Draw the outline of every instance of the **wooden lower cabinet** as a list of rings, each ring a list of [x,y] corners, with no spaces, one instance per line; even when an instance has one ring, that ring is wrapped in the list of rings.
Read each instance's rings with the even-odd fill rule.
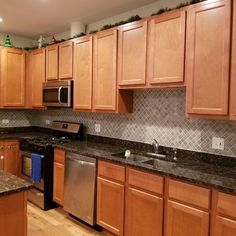
[[[163,199],[154,195],[145,192],[137,189],[128,187],[126,190],[125,209],[125,236],[142,236],[146,235],[151,236],[162,236],[163,212]]]
[[[209,213],[206,212],[195,208],[172,201],[168,201],[167,208],[166,231],[165,235],[168,236],[208,236],[209,234]]]
[[[97,182],[97,223],[109,231],[115,234],[116,235],[122,236],[123,234],[124,209],[124,196],[125,188],[123,184],[109,180],[104,178],[98,177]]]
[[[213,236],[235,236],[236,234],[236,221],[222,217],[218,216],[217,215],[216,219],[215,234],[214,232]]]
[[[60,205],[63,206],[64,194],[64,185],[65,167],[65,151],[59,149],[55,149],[54,152],[54,159],[53,178],[53,201],[54,201]]]

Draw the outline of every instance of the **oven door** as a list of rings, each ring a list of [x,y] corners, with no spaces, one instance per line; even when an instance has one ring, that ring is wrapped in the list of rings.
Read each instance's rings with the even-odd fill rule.
[[[25,152],[21,151],[21,161],[22,165],[21,172],[21,177],[28,181],[32,183],[31,178],[32,162],[31,157],[31,153],[29,152]],[[44,173],[44,166],[43,164],[44,160],[42,155],[42,178],[40,182],[38,183],[33,183],[34,187],[35,187],[41,190],[42,191],[44,191],[44,177],[43,179]]]

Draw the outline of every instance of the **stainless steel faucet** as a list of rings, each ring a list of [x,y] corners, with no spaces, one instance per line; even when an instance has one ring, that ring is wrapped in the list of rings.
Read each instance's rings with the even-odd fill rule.
[[[152,145],[154,149],[154,153],[158,154],[159,150],[159,146],[160,146],[157,140],[155,138],[152,143]]]

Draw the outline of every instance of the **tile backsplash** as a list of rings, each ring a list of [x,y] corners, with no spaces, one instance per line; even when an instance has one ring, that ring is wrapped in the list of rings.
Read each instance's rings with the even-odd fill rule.
[[[8,126],[24,126],[35,125],[44,127],[48,127],[45,120],[58,120],[83,122],[87,127],[87,133],[92,134],[141,142],[147,143],[151,143],[154,138],[158,140],[161,145],[174,147],[191,150],[232,156],[236,156],[236,122],[232,121],[211,120],[201,119],[187,119],[185,116],[185,89],[155,89],[151,90],[138,90],[134,92],[134,112],[131,114],[111,114],[83,113],[73,112],[72,109],[67,109],[40,111],[0,111],[0,119],[10,119]],[[225,139],[225,151],[212,150],[212,137],[220,137]],[[101,125],[101,133],[96,133],[94,127],[96,123]]]

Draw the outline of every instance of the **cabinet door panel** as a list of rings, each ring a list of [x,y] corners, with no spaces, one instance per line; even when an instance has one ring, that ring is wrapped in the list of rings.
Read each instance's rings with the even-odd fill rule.
[[[93,60],[92,55],[93,45],[93,40],[92,36],[87,36],[89,37],[84,37],[75,41],[74,46],[74,107],[75,109],[84,110],[91,110],[92,108],[92,66]]]
[[[2,51],[2,57],[1,55],[2,65],[2,69],[1,67],[2,74],[1,78],[2,98],[3,106],[6,107],[23,107],[25,104],[25,52],[21,50],[4,48]]]
[[[46,49],[46,80],[58,80],[58,45],[51,45],[53,46],[48,46]]]
[[[228,109],[229,63],[230,53],[230,24],[231,20],[230,5],[230,1],[227,0],[223,1],[218,1],[211,3],[202,3],[192,7],[189,13],[187,47],[186,72],[186,77],[188,81],[187,92],[187,113],[191,114],[222,115],[228,115]]]
[[[11,173],[15,175],[17,175],[18,170],[17,167],[18,160],[19,156],[19,142],[17,141],[6,141],[4,144],[4,170]]]
[[[116,88],[116,81],[117,77],[116,73],[117,55],[117,30],[110,30],[103,32],[97,33],[94,38],[94,75],[93,80],[94,78],[93,85],[93,106],[95,110],[114,111],[116,110],[116,97],[117,93]]]
[[[186,11],[177,11],[158,16],[152,19],[149,24],[149,42],[148,47],[149,51],[148,64],[148,79],[150,84],[175,83],[184,82],[184,70],[185,48],[186,19]]]
[[[188,235],[195,236],[208,236],[209,230],[209,214],[201,210],[200,210],[180,204],[175,202],[170,201],[168,202],[167,211],[167,221],[165,230],[166,232],[165,236],[190,236]]]
[[[64,192],[64,165],[60,163],[54,162],[54,166],[53,189],[53,200],[59,204],[59,205],[63,206]]]
[[[118,71],[119,85],[145,85],[146,79],[146,67],[147,45],[147,21],[139,22],[130,24],[119,28],[119,49],[118,66],[119,64]]]
[[[137,190],[133,188],[127,188],[126,191],[125,226],[125,235],[132,236],[142,236],[146,235],[151,236],[162,236],[163,212],[163,200],[156,196]]]
[[[70,79],[72,78],[73,66],[73,42],[66,42],[59,45],[59,79]]]
[[[216,226],[214,233],[215,231],[215,235],[212,236],[235,236],[236,234],[236,221],[235,221],[221,217],[217,216],[216,221],[215,228]]]
[[[32,96],[32,107],[38,108],[42,108],[43,107],[42,94],[42,85],[45,81],[46,65],[45,50],[46,49],[40,49],[33,51],[31,57],[32,63],[31,61],[32,68],[31,72],[32,80],[32,90],[31,88]]]
[[[100,225],[109,231],[115,234],[116,235],[122,236],[123,234],[124,206],[124,185],[114,182],[98,177],[97,186],[97,224]]]

